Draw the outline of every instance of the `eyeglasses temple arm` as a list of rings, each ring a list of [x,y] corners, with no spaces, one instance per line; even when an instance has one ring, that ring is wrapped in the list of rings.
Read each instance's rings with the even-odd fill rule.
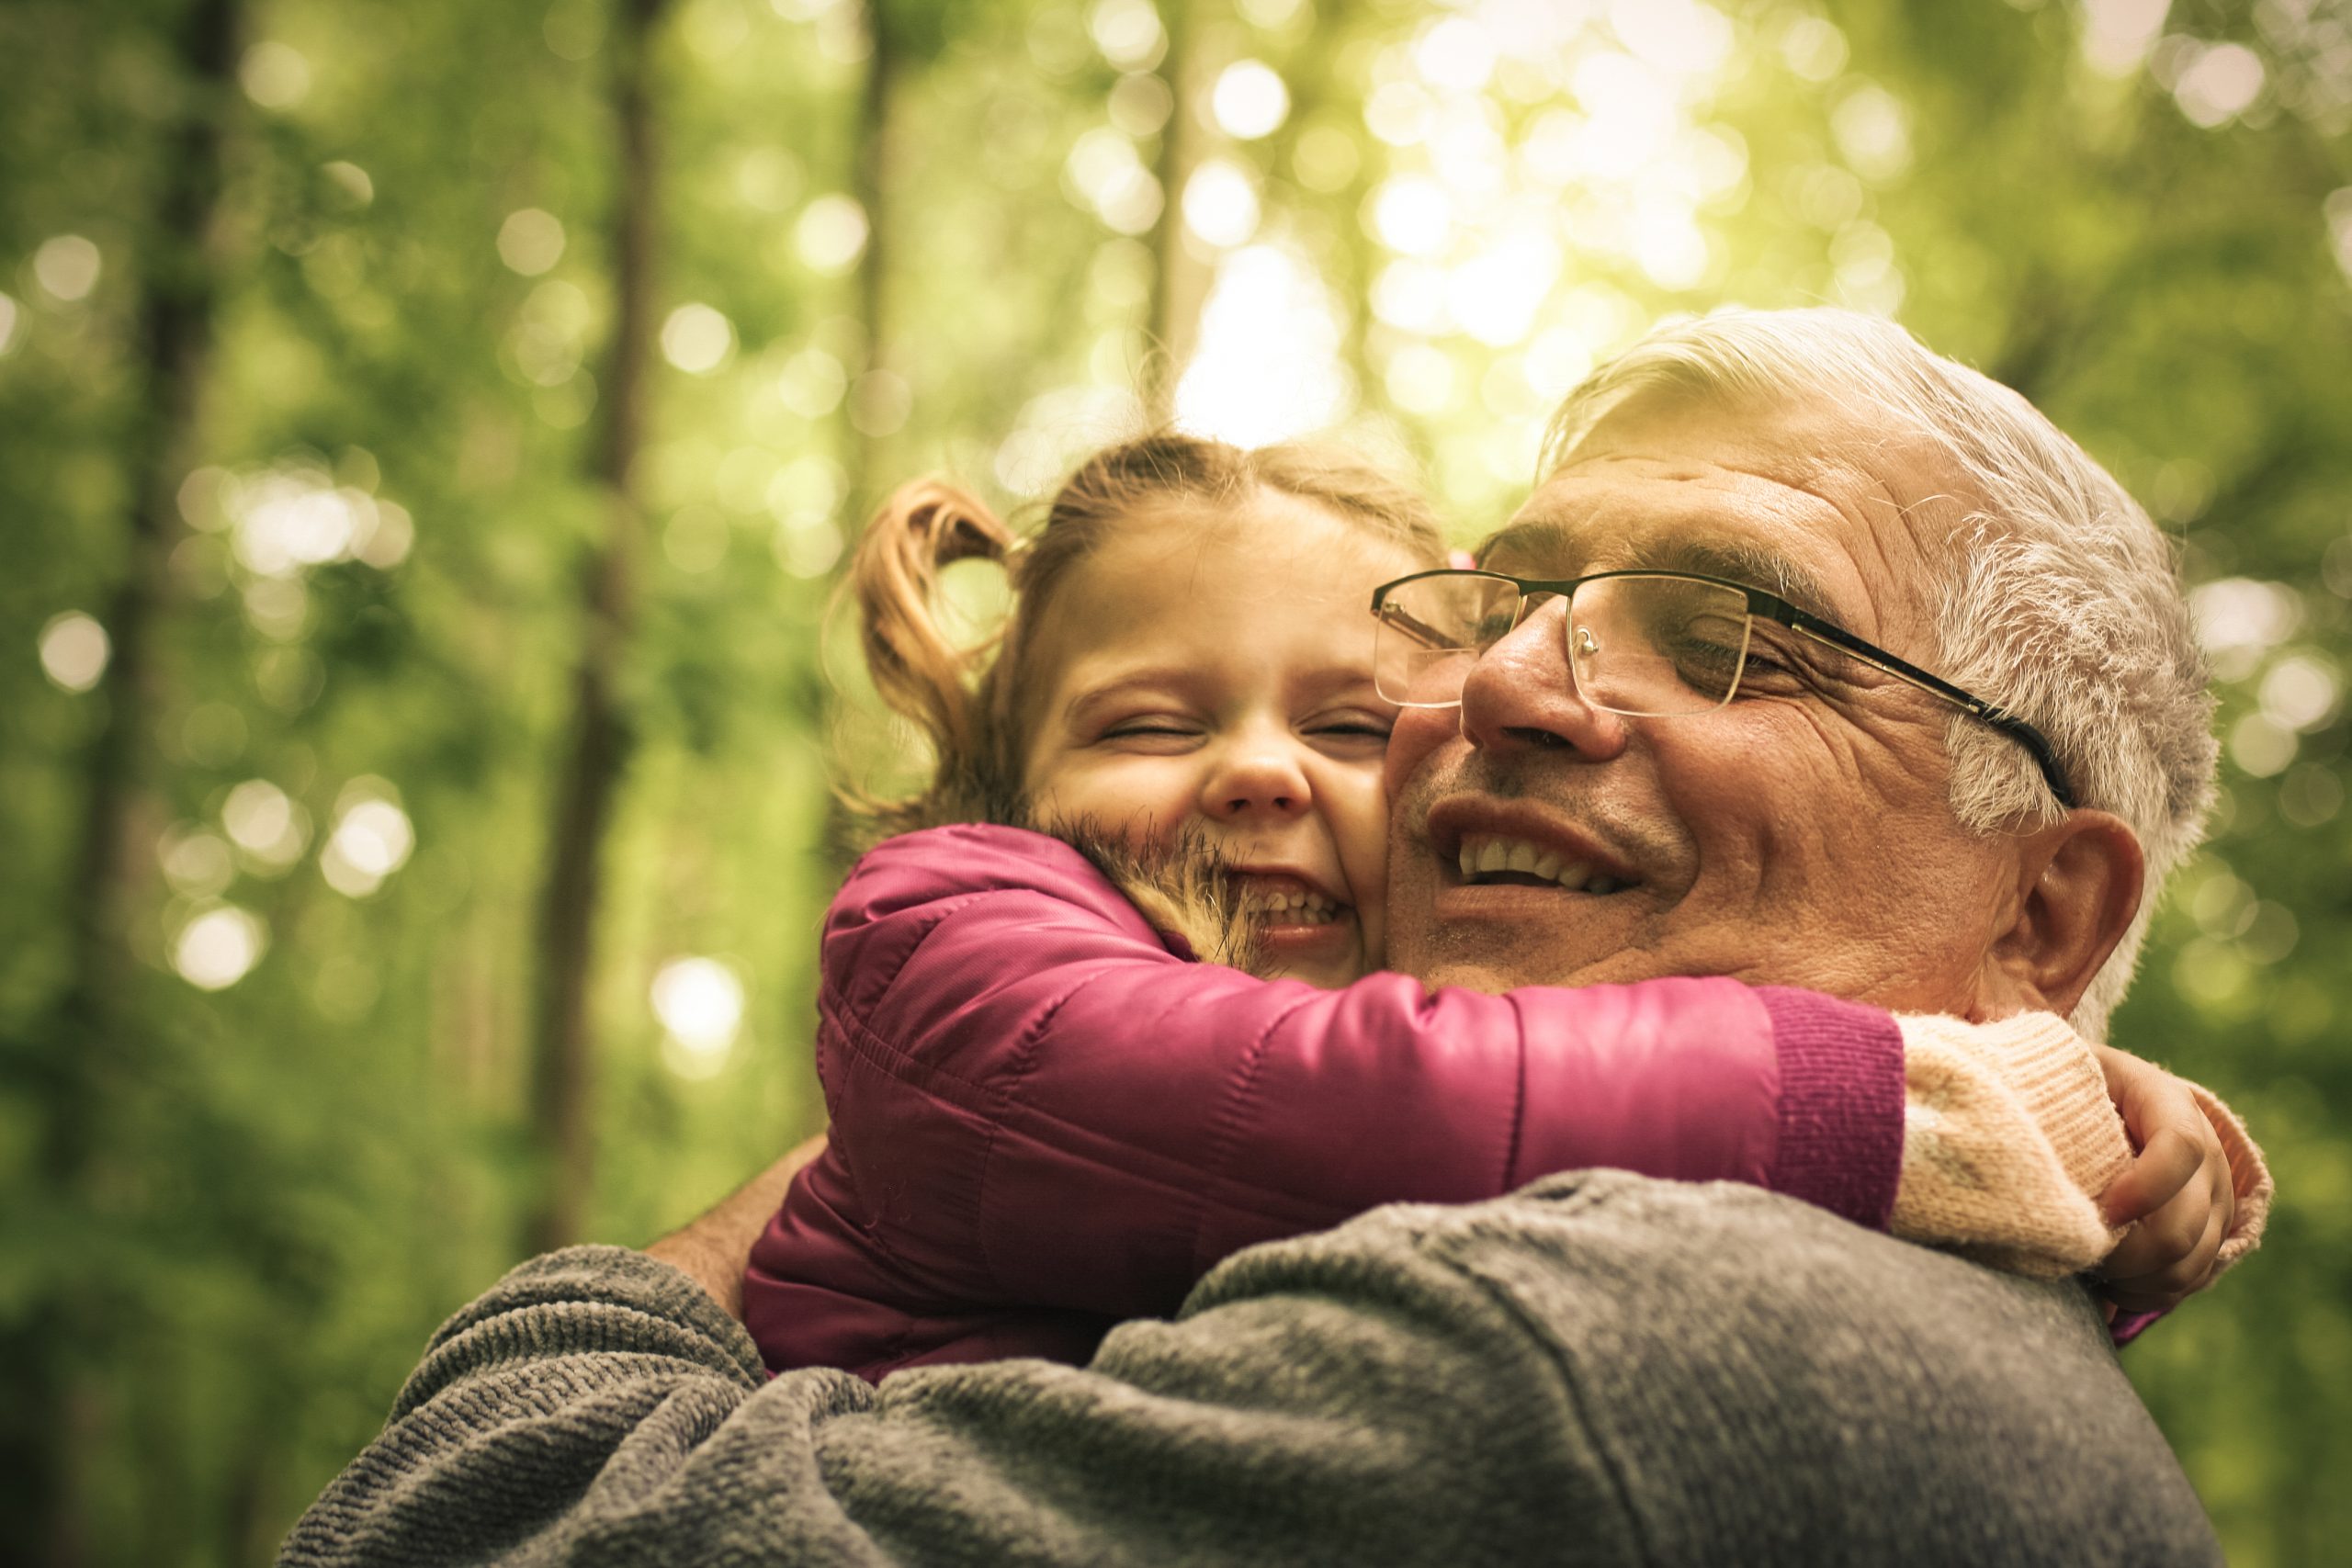
[[[1986,701],[1769,593],[1750,589],[1750,610],[1832,644],[1864,661],[1930,692],[2015,739],[2027,749],[2061,807],[2074,810],[2080,803],[2065,777],[2049,740],[2031,724]]]

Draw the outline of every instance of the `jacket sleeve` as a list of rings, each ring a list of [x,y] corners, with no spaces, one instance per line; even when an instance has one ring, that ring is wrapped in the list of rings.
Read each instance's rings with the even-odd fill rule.
[[[1490,996],[1376,974],[1336,992],[1187,962],[1083,858],[1057,840],[1003,829],[957,828],[898,839],[866,856],[835,901],[824,940],[820,1069],[832,1118],[832,1201],[858,1209],[841,1223],[888,1251],[893,1273],[914,1296],[973,1305],[1026,1303],[1122,1315],[1169,1311],[1216,1260],[1255,1242],[1308,1232],[1385,1201],[1476,1201],[1559,1169],[1611,1166],[1679,1180],[1730,1179],[1772,1188],[1874,1227],[1885,1224],[1900,1168],[1904,1094],[1901,1039],[1889,1014],[1815,996],[1698,977]]]

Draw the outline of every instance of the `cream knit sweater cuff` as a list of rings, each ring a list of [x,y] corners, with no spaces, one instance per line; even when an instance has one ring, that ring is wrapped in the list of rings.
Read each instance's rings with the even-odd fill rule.
[[[2092,1050],[2062,1019],[2045,1012],[1977,1025],[1942,1016],[1898,1016],[1905,1048],[1906,1104],[1903,1166],[1890,1230],[1897,1235],[1961,1251],[1994,1266],[2033,1276],[2057,1277],[2096,1266],[2123,1235],[2106,1224],[2096,1200],[2130,1164],[2133,1153]],[[2182,1080],[2222,1143],[2235,1195],[2233,1223],[2218,1251],[2213,1279],[2259,1245],[2274,1194],[2274,1181],[2258,1147],[2231,1109],[2200,1085]]]
[[[2093,1267],[2121,1236],[2106,1224],[2095,1200],[2129,1165],[2133,1154],[2092,1051],[2062,1018],[2036,1012],[1982,1025],[1923,1014],[1898,1017],[1905,1049],[1906,1105],[1902,1170],[1890,1228],[1895,1235],[1951,1248],[1996,1267],[2035,1277],[2059,1277]]]

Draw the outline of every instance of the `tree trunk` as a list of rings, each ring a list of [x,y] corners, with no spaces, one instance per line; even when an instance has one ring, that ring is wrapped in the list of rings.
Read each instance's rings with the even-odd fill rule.
[[[130,485],[121,572],[103,615],[113,653],[95,694],[104,715],[80,761],[78,841],[61,904],[70,950],[64,988],[24,1054],[46,1108],[39,1165],[48,1206],[85,1217],[95,1204],[107,1155],[100,1129],[107,1098],[135,1077],[151,1045],[127,999],[137,966],[128,939],[145,880],[132,849],[155,714],[154,627],[165,606],[168,557],[177,538],[176,490],[196,446],[198,408],[213,336],[216,280],[209,248],[222,183],[221,124],[235,98],[232,81],[243,19],[243,0],[193,0],[181,17],[176,53],[187,85],[186,111],[163,147],[148,268],[136,310],[141,375],[125,422],[123,465]],[[87,1481],[95,1456],[107,1443],[109,1312],[103,1289],[70,1274],[42,1295],[0,1346],[0,1493],[28,1559],[67,1568],[86,1561]]]
[[[892,245],[890,194],[892,105],[900,67],[902,39],[883,0],[864,0],[862,14],[868,51],[858,106],[854,149],[848,175],[849,193],[865,214],[867,236],[854,278],[857,317],[864,340],[861,375],[889,367],[892,359],[886,269]],[[838,513],[842,533],[853,541],[878,504],[884,489],[878,464],[884,440],[865,434],[856,410],[858,396],[854,381],[840,412],[847,428],[842,451],[845,479]],[[829,795],[823,842],[829,872],[836,881],[846,874],[855,857],[856,824],[839,798]]]
[[[1177,386],[1196,345],[1198,323],[1209,280],[1207,267],[1185,243],[1182,204],[1184,187],[1199,160],[1202,130],[1192,110],[1199,87],[1192,0],[1169,0],[1163,8],[1167,46],[1158,73],[1171,94],[1172,110],[1162,131],[1155,169],[1164,201],[1149,239],[1155,264],[1148,327],[1150,342],[1143,396],[1148,416],[1155,426],[1172,420]]]
[[[612,51],[612,86],[618,184],[611,221],[616,307],[614,330],[601,374],[600,420],[586,459],[590,478],[603,494],[606,522],[605,536],[583,566],[582,644],[574,676],[569,746],[555,793],[555,816],[542,880],[532,1052],[532,1128],[538,1186],[526,1221],[526,1247],[536,1252],[578,1240],[594,1176],[593,1037],[589,1008],[605,842],[632,739],[618,691],[619,671],[635,618],[635,566],[644,525],[628,476],[642,440],[643,408],[653,339],[651,276],[658,182],[654,117],[650,90],[651,35],[667,0],[621,0]]]
[[[893,361],[887,293],[887,265],[891,252],[890,190],[892,106],[900,68],[901,40],[884,0],[865,0],[863,14],[869,51],[858,107],[855,145],[850,176],[850,193],[859,204],[867,220],[867,239],[855,273],[857,316],[864,336],[865,371],[890,370]],[[844,407],[852,416],[845,525],[860,525],[880,499],[877,459],[885,438],[866,434],[856,416],[854,392]]]

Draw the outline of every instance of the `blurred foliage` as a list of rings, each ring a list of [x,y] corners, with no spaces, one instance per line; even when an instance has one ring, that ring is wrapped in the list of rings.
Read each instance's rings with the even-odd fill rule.
[[[2352,1290],[2352,998],[2343,666],[2352,564],[2352,9],[2339,0],[1470,1],[992,0],[680,0],[657,21],[659,372],[630,486],[649,518],[622,694],[636,743],[601,856],[593,1235],[638,1242],[682,1220],[812,1125],[810,952],[831,875],[827,777],[888,775],[899,748],[820,631],[828,576],[865,501],[899,475],[944,467],[1009,503],[1034,496],[1074,454],[1142,419],[1165,343],[1185,349],[1177,415],[1246,441],[1333,424],[1421,467],[1466,540],[1493,525],[1526,487],[1544,412],[1591,363],[1673,310],[1835,300],[1884,312],[2029,393],[2178,532],[2220,682],[2225,791],[2211,840],[2171,893],[2116,1038],[2214,1086],[2267,1144],[2282,1194],[2263,1254],[2125,1358],[2241,1564],[2315,1562],[2351,1531]],[[533,1150],[524,1056],[538,880],[600,498],[583,461],[613,304],[610,0],[210,0],[235,23],[232,89],[206,96],[183,43],[192,0],[17,0],[0,18],[0,1322],[54,1429],[63,1560],[145,1564],[252,1562],[375,1427],[430,1326],[514,1259]],[[92,942],[128,956],[90,1001],[105,1028],[69,1029],[90,791],[111,776],[123,854]],[[160,385],[150,309],[202,276],[211,342],[177,446],[151,464]],[[198,248],[174,240],[175,164],[190,124],[217,128],[224,181]],[[119,585],[151,570],[157,584],[140,691],[107,670]],[[86,1158],[57,1162],[59,1096],[82,1093],[98,1119]],[[176,513],[149,544],[129,525],[156,462]],[[138,725],[116,764],[93,749],[117,710]]]

